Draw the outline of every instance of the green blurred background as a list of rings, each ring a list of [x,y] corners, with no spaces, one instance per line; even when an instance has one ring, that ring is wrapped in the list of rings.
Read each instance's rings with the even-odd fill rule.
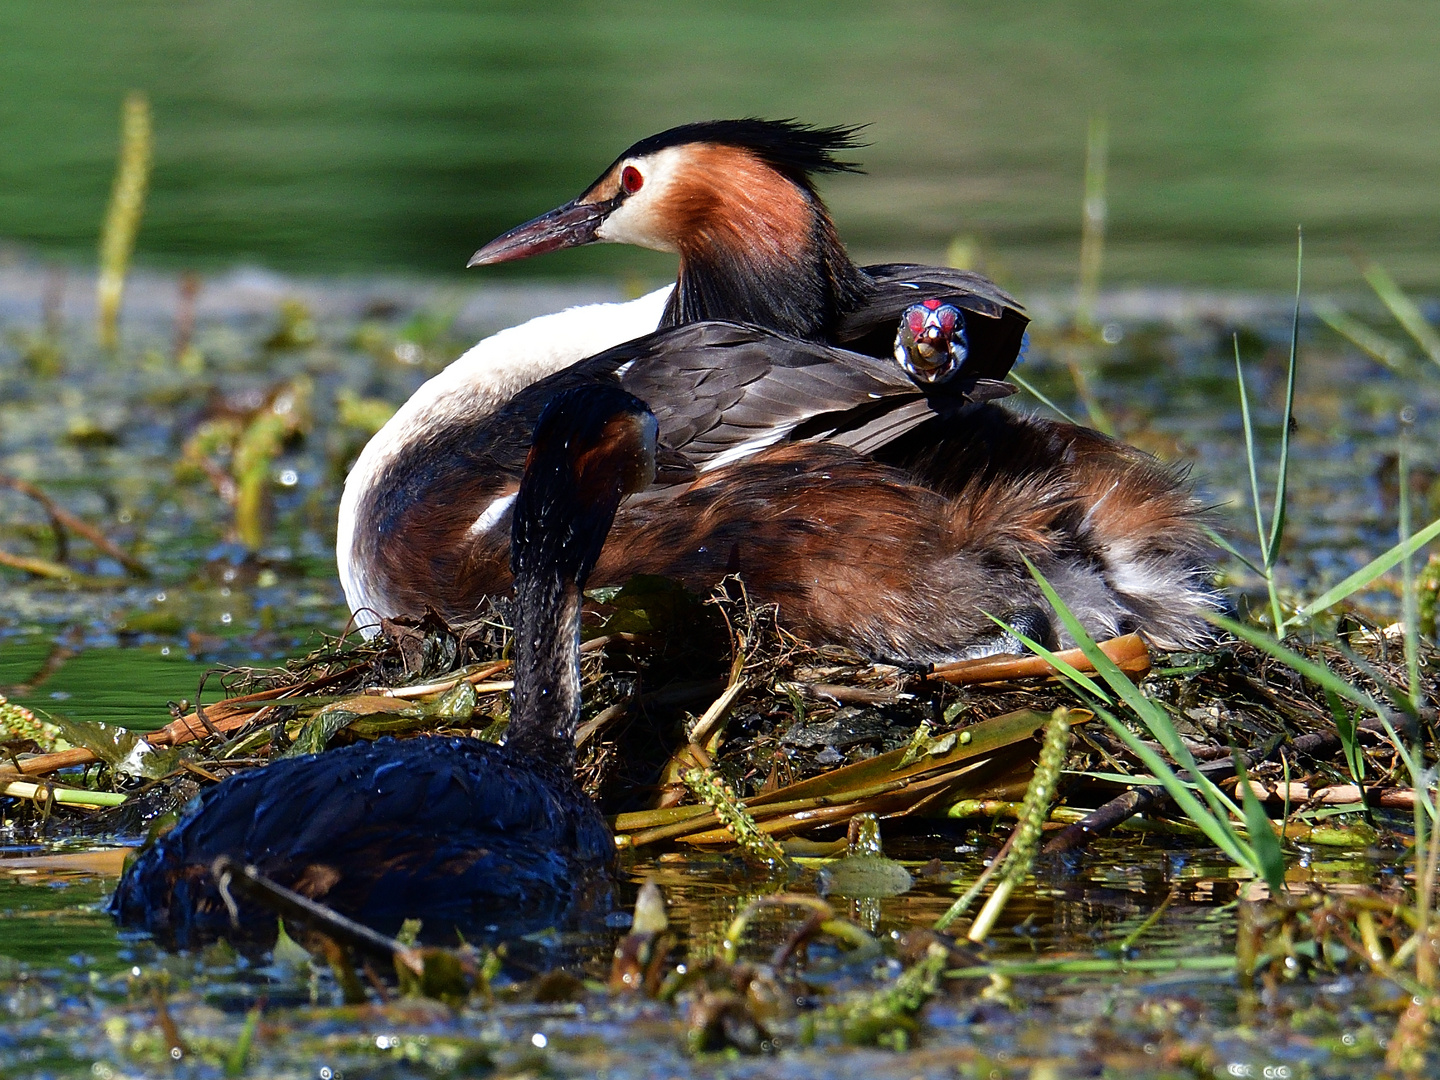
[[[469,0],[4,0],[0,4],[0,236],[44,257],[90,261],[110,186],[122,94],[133,87],[149,93],[156,121],[156,166],[137,258],[141,264],[209,269],[250,262],[294,272],[460,274],[467,255],[488,237],[575,194],[630,141],[680,121],[747,114],[869,125],[866,176],[836,178],[824,186],[846,237],[861,256],[942,258],[958,236],[1004,279],[1024,287],[1074,281],[1087,117],[1105,113],[1110,131],[1108,282],[1281,289],[1293,283],[1295,225],[1306,226],[1306,282],[1317,287],[1359,287],[1353,255],[1377,256],[1408,286],[1440,292],[1440,6],[1433,0],[1307,0],[975,3],[874,2],[477,2]],[[558,255],[508,271],[523,274],[664,274],[665,259],[645,253],[600,249]]]

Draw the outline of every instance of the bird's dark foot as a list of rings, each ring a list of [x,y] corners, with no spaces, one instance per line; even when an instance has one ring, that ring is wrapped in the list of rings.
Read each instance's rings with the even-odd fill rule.
[[[1021,638],[1026,638],[1048,649],[1058,648],[1058,635],[1049,613],[1038,606],[1028,605],[1013,610],[1002,618],[1009,630],[1000,630],[994,635],[977,640],[958,655],[955,659],[976,659],[996,655],[1028,653],[1030,649]]]

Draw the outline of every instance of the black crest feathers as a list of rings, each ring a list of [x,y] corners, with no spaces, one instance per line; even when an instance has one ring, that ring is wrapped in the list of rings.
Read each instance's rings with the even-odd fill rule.
[[[858,139],[863,126],[817,127],[793,119],[777,120],[745,119],[707,121],[681,125],[638,141],[615,160],[644,156],[665,148],[693,143],[709,143],[746,149],[793,181],[809,188],[812,174],[862,171],[857,163],[840,159],[836,155],[864,146]]]

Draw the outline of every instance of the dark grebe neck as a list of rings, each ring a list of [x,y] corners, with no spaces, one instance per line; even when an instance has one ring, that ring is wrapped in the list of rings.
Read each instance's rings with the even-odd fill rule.
[[[596,385],[567,390],[548,404],[539,418],[512,514],[511,561],[515,595],[514,695],[507,745],[509,752],[571,772],[574,764],[574,737],[580,710],[579,645],[584,584],[601,551],[621,498],[653,480],[657,422],[642,402],[616,387]]]
[[[532,756],[568,771],[573,771],[575,730],[580,710],[579,642],[581,626],[582,590],[577,582],[556,577],[521,580],[517,575],[513,660],[515,679],[512,714],[506,745],[515,753]]]

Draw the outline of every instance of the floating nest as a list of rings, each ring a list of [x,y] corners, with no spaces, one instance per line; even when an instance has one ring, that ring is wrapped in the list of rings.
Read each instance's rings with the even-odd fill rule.
[[[685,779],[697,769],[717,781],[771,837],[831,840],[857,812],[929,820],[1013,816],[1034,763],[1040,731],[1054,708],[1077,706],[1076,696],[1040,657],[997,657],[920,670],[877,664],[840,648],[807,646],[778,625],[774,608],[752,602],[739,579],[728,579],[706,600],[662,579],[638,578],[624,587],[592,593],[581,660],[585,710],[577,735],[579,779],[613,820],[622,844],[734,844],[735,837]],[[345,635],[277,669],[219,669],[227,697],[203,708],[174,705],[175,722],[145,737],[97,724],[61,724],[71,750],[15,756],[0,781],[33,781],[36,828],[131,834],[162,828],[198,790],[235,772],[363,739],[443,734],[499,740],[509,721],[511,631],[504,604],[496,604],[462,627],[436,616],[382,620],[377,636]],[[1105,644],[1106,651],[1168,711],[1197,761],[1217,780],[1233,778],[1238,760],[1261,795],[1294,811],[1341,805],[1366,815],[1359,832],[1322,828],[1347,843],[1374,842],[1374,809],[1407,810],[1408,777],[1380,728],[1360,731],[1368,768],[1364,790],[1354,785],[1336,729],[1336,704],[1318,687],[1250,645],[1235,641],[1205,652],[1155,655],[1133,636]],[[1073,747],[1065,790],[1051,827],[1086,819],[1090,836],[1143,813],[1187,827],[1128,749],[1098,723],[1081,724]],[[1334,643],[1290,644],[1380,700],[1406,681],[1406,663],[1396,631],[1348,618]],[[67,805],[64,785],[43,778],[79,768],[68,786],[115,793],[124,802],[109,808]],[[1433,716],[1421,715],[1409,735],[1434,740]],[[1426,678],[1440,668],[1428,644],[1419,658]],[[1085,818],[1107,808],[1113,822]],[[1297,819],[1303,839],[1319,834]]]

